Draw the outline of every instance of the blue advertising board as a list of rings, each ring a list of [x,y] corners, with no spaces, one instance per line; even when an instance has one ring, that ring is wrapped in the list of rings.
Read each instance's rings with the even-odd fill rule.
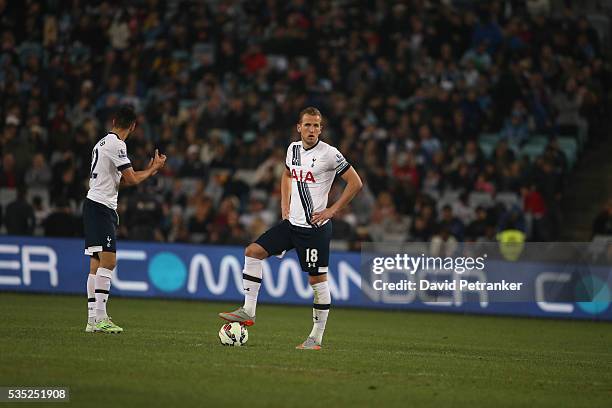
[[[123,241],[119,244],[117,252],[118,265],[113,278],[112,294],[122,296],[213,300],[239,302],[243,300],[242,281],[243,248],[230,246],[194,245]],[[610,289],[605,281],[599,291],[600,296],[593,302],[556,301],[553,297],[546,299],[546,280],[563,281],[562,273],[522,264],[523,273],[528,275],[527,284],[532,286],[531,293],[540,293],[540,300],[514,302],[498,301],[492,296],[467,298],[449,296],[447,301],[432,302],[415,295],[398,302],[392,300],[367,296],[361,288],[360,253],[332,252],[330,262],[330,288],[334,306],[340,306],[506,315],[573,318],[612,321],[612,308],[610,304]],[[62,294],[84,294],[89,266],[89,257],[83,254],[83,240],[5,236],[0,236],[0,291],[36,292]],[[312,291],[308,283],[306,274],[302,272],[296,254],[292,251],[281,259],[272,257],[264,262],[263,281],[259,302],[312,305]],[[491,281],[496,276],[486,276]]]

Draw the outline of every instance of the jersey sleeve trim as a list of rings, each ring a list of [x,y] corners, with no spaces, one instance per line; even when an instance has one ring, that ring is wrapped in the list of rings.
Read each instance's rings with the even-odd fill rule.
[[[287,151],[287,152],[285,160],[285,167],[288,169],[290,169],[289,164],[291,163],[290,159],[290,155],[292,151],[293,145],[293,143],[292,143],[288,146]]]
[[[350,164],[346,161],[343,161],[334,168],[334,171],[337,171],[345,166],[349,165]]]
[[[343,166],[338,166],[341,167],[336,170],[336,175],[338,176],[342,176],[348,169],[352,167],[349,163],[345,162],[345,165]]]
[[[121,165],[117,167],[118,172],[119,171],[122,171],[133,166],[132,165],[131,163],[127,163],[122,165]]]

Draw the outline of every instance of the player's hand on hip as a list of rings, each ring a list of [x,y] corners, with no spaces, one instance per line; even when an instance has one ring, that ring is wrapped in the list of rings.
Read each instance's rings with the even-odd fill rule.
[[[326,208],[325,210],[318,212],[314,212],[312,215],[311,222],[314,224],[320,224],[332,218],[335,214],[335,210],[331,208]]]

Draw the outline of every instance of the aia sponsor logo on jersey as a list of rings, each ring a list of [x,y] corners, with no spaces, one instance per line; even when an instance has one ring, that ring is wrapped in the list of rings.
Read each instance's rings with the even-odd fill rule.
[[[292,179],[294,179],[299,182],[314,183],[316,182],[312,172],[310,171],[299,170],[297,173],[295,169],[291,169],[291,175]]]

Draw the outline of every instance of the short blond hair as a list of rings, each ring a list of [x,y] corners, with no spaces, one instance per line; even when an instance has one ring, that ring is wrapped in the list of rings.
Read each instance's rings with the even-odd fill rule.
[[[321,113],[317,108],[313,107],[308,107],[304,109],[299,113],[299,118],[298,123],[301,123],[304,115],[317,116],[321,117],[321,121],[323,121],[323,116]]]

